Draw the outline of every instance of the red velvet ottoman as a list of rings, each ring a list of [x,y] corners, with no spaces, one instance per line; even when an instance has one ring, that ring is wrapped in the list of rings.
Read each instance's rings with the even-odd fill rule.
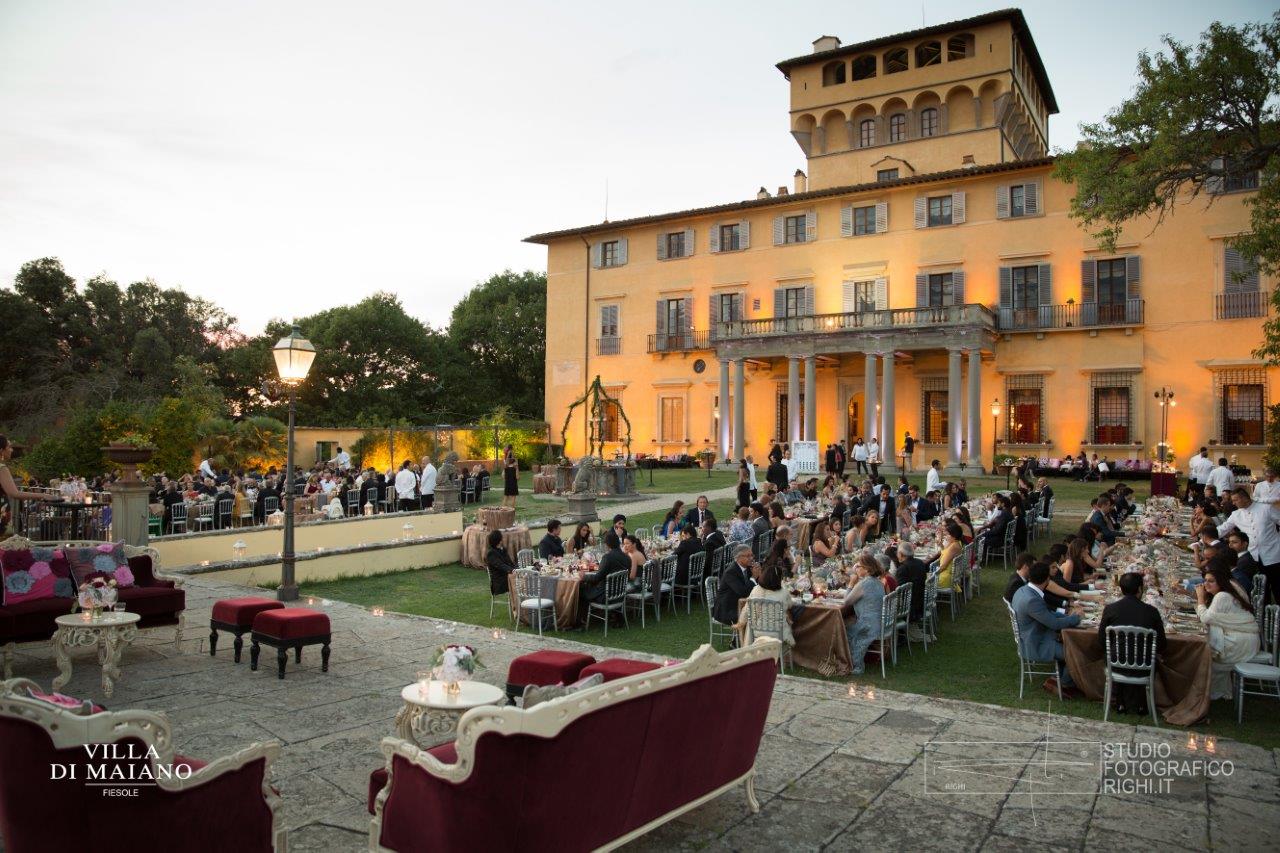
[[[283,609],[284,605],[276,600],[258,597],[244,597],[219,601],[214,604],[210,624],[210,655],[215,657],[219,630],[234,634],[234,662],[240,663],[243,643],[242,635],[252,629],[254,619],[258,614],[267,610]]]
[[[603,674],[605,683],[614,680],[662,668],[660,664],[640,660],[620,658],[608,658],[583,668],[579,675],[579,679],[585,679],[597,673]]]
[[[568,685],[577,681],[583,668],[595,663],[594,657],[586,654],[552,650],[543,650],[514,658],[509,667],[506,689],[508,697],[514,699],[522,694],[527,685],[546,686],[561,684]]]
[[[295,652],[295,663],[301,663],[302,646],[322,644],[322,671],[327,672],[330,653],[331,634],[329,617],[323,613],[303,608],[281,608],[262,611],[255,616],[252,624],[251,669],[257,671],[261,643],[277,648],[278,678],[284,679],[287,651],[291,647]]]

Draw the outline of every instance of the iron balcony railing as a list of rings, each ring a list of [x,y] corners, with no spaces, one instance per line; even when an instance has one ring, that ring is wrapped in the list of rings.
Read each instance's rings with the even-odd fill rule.
[[[620,337],[614,336],[602,337],[597,339],[596,355],[616,355],[621,353],[621,341]]]
[[[1077,303],[1057,305],[1045,305],[1029,308],[1014,308],[1002,307],[998,309],[998,330],[1011,332],[1053,329],[1088,328],[1141,325],[1144,321],[1144,303],[1142,299],[1133,298],[1117,304]]]
[[[1215,295],[1215,319],[1231,319],[1264,317],[1269,306],[1269,295],[1259,291],[1242,291],[1240,292],[1223,292]]]
[[[909,308],[789,317],[767,318],[716,323],[711,335],[712,341],[766,337],[802,333],[831,333],[843,331],[903,329],[936,326],[956,326],[975,325],[987,328],[995,328],[995,317],[987,306],[977,303],[938,307]]]
[[[682,352],[707,349],[711,348],[709,331],[695,331],[691,331],[672,334],[652,334],[648,336],[648,353]]]

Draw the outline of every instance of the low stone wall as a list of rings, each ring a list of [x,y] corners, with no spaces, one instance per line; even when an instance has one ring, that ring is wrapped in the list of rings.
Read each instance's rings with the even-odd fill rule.
[[[297,554],[295,564],[295,578],[300,583],[344,576],[365,576],[452,563],[459,561],[461,537],[447,536],[396,542],[386,542],[331,550],[326,548]],[[273,554],[268,557],[240,560],[225,560],[204,565],[192,565],[177,569],[176,574],[197,575],[226,582],[253,585],[279,582],[281,575],[281,561]]]

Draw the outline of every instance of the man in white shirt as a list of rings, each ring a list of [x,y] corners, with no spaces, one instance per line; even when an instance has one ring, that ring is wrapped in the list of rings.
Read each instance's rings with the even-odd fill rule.
[[[1254,502],[1269,504],[1280,508],[1280,474],[1275,467],[1267,467],[1264,474],[1265,479],[1255,484],[1252,496]]]
[[[327,471],[322,474],[320,482],[320,488],[322,492],[326,497],[332,494],[336,488],[337,483]]]
[[[867,461],[873,478],[879,477],[878,470],[881,461],[880,455],[881,451],[880,446],[876,437],[872,436],[867,445]]]
[[[339,446],[336,455],[332,461],[336,464],[339,470],[344,472],[350,469],[351,459],[350,455]]]
[[[1213,485],[1219,495],[1226,495],[1231,493],[1235,486],[1234,474],[1228,466],[1226,457],[1218,459],[1218,465],[1210,470],[1205,481],[1206,485]]]
[[[1218,525],[1218,537],[1224,540],[1232,530],[1239,529],[1246,533],[1249,539],[1248,551],[1260,565],[1262,573],[1266,579],[1268,599],[1280,604],[1280,591],[1275,587],[1280,581],[1280,530],[1277,526],[1280,522],[1280,511],[1271,505],[1254,502],[1247,489],[1242,486],[1234,489],[1231,494],[1236,509],[1225,521]]]
[[[782,463],[786,467],[788,484],[792,483],[797,480],[798,466],[798,461],[792,458],[791,452],[788,446],[784,451]]]
[[[417,494],[418,478],[411,469],[411,464],[409,460],[405,460],[395,477],[394,486],[397,494],[399,511],[408,511],[417,509]]]
[[[211,460],[207,459],[203,459],[200,463],[199,468],[199,473],[204,477],[215,477],[216,475],[211,465]]]
[[[1190,461],[1188,466],[1189,476],[1189,487],[1193,496],[1198,499],[1203,497],[1204,491],[1203,487],[1207,484],[1209,474],[1214,466],[1208,457],[1207,447],[1201,447],[1198,453]]]
[[[422,472],[419,484],[419,492],[422,497],[422,507],[429,509],[433,507],[434,495],[438,472],[429,456],[423,456],[422,461]]]
[[[934,459],[927,474],[925,492],[937,492],[941,493],[945,488],[946,484],[940,477],[941,463],[939,459]]]
[[[751,455],[747,455],[744,460],[748,471],[748,485],[751,501],[756,501],[758,497],[758,483],[756,473],[756,468]]]

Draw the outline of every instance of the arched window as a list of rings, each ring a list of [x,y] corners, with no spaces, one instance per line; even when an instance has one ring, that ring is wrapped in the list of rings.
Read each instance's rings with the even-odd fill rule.
[[[923,110],[920,115],[920,136],[925,137],[933,136],[938,133],[939,117],[939,109],[931,107]]]
[[[923,67],[942,63],[942,54],[941,43],[938,41],[928,41],[921,44],[916,47],[916,67]]]
[[[908,70],[908,51],[904,48],[899,48],[888,51],[884,55],[884,73],[889,74],[898,73]]]
[[[906,116],[900,113],[893,115],[890,119],[890,127],[889,138],[890,142],[897,142],[905,140],[907,128],[906,123]]]
[[[845,62],[831,62],[824,66],[822,70],[822,86],[828,86],[842,84],[846,81],[846,69]]]
[[[960,34],[948,38],[947,45],[948,61],[954,61],[972,57],[975,52],[975,37],[971,34]]]
[[[869,147],[875,144],[875,120],[869,118],[861,121],[859,125],[859,147]]]
[[[876,57],[873,55],[865,55],[853,59],[851,68],[853,81],[874,78],[877,72]]]

